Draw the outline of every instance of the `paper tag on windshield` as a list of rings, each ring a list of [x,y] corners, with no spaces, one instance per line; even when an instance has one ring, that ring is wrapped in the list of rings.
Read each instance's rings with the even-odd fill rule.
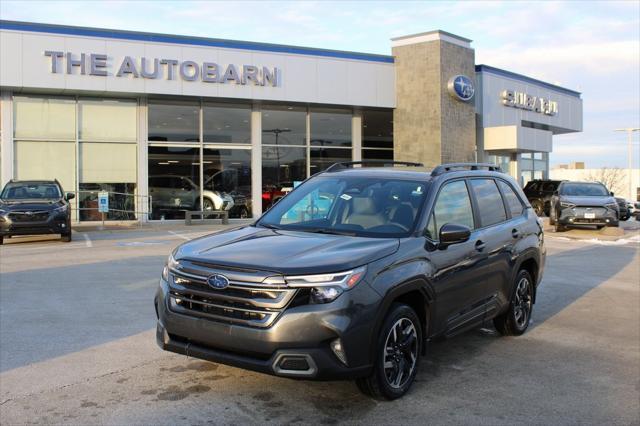
[[[352,197],[350,195],[346,194],[343,194],[339,197],[342,198],[344,200],[349,201]]]

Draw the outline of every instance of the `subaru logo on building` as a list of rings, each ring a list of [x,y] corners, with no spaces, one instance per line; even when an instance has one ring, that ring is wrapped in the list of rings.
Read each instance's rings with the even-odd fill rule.
[[[474,83],[472,81],[469,77],[462,75],[458,75],[451,78],[448,83],[448,89],[451,95],[460,100],[464,102],[468,102],[473,98],[475,91]]]
[[[223,275],[219,274],[215,274],[208,277],[207,282],[210,287],[217,290],[225,289],[229,285],[229,281],[228,278]]]

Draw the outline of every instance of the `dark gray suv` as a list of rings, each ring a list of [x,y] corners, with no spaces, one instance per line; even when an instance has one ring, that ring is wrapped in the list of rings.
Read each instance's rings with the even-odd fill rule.
[[[157,315],[157,343],[165,350],[279,376],[309,379],[356,379],[361,390],[374,397],[392,399],[402,396],[411,386],[427,342],[432,338],[453,336],[491,319],[503,335],[520,335],[527,329],[545,261],[543,230],[533,209],[514,180],[489,164],[449,164],[427,171],[410,162],[401,167],[361,168],[355,163],[340,163],[304,181],[253,224],[202,237],[179,246],[168,258],[155,299]]]

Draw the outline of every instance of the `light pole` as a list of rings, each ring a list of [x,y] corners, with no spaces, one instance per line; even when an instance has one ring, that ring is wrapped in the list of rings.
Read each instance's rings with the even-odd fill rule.
[[[633,192],[633,188],[632,171],[633,173],[632,165],[633,167],[632,160],[632,138],[633,132],[640,131],[640,128],[620,128],[613,131],[622,132],[626,132],[628,136],[628,172],[629,192],[629,196],[632,201],[636,201],[637,196],[638,195],[634,196]]]

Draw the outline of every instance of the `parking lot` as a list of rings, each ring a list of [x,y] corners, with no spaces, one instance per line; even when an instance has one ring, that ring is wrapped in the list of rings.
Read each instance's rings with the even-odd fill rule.
[[[619,241],[575,240],[548,232],[548,264],[528,333],[518,338],[500,338],[490,324],[452,339],[430,343],[414,387],[406,397],[392,402],[377,402],[362,396],[352,382],[311,382],[277,378],[163,352],[155,344],[155,315],[152,301],[163,262],[171,249],[182,242],[222,228],[220,226],[160,226],[129,230],[74,232],[74,241],[66,244],[47,237],[10,239],[0,249],[0,424],[305,424],[518,424],[640,424],[640,247],[637,230]]]

